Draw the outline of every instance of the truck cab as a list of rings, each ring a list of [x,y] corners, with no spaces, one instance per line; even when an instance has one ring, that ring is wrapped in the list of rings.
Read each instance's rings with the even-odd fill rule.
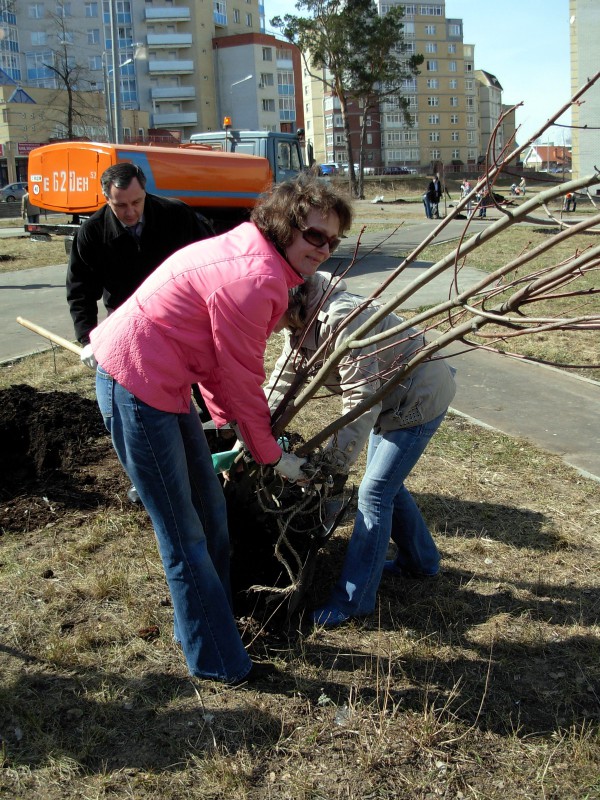
[[[203,145],[225,152],[232,152],[263,157],[269,161],[273,174],[274,183],[278,183],[296,177],[304,168],[301,146],[296,134],[265,131],[237,130],[228,129],[220,131],[212,131],[194,134],[190,137],[190,144]]]

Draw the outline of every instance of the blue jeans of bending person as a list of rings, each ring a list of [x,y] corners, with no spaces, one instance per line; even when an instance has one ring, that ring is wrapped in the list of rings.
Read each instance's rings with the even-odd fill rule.
[[[376,434],[372,432],[369,441],[366,471],[359,488],[357,515],[340,577],[327,604],[327,608],[335,608],[349,616],[365,616],[375,609],[377,591],[380,583],[390,538],[397,546],[396,565],[408,573],[434,576],[439,570],[439,552],[419,509],[404,483],[445,416],[445,412],[433,420],[417,426]]]
[[[207,441],[198,415],[192,406],[189,414],[177,414],[160,411],[142,402],[98,366],[96,388],[99,407],[120,461],[137,491],[152,522],[173,604],[175,637],[180,642],[190,673],[195,676],[231,682],[242,680],[252,666],[237,629],[231,608],[229,576],[229,542],[225,501],[220,483],[214,471]]]

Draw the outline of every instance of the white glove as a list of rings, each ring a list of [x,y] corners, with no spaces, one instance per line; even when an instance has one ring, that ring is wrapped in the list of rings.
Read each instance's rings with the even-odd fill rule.
[[[292,453],[283,452],[279,461],[273,465],[273,470],[293,483],[304,480],[308,480],[308,475],[302,470],[302,466],[307,463],[307,459],[299,457]]]
[[[80,359],[83,364],[88,367],[95,370],[97,366],[97,362],[94,356],[91,344],[86,344],[82,349],[80,355]]]

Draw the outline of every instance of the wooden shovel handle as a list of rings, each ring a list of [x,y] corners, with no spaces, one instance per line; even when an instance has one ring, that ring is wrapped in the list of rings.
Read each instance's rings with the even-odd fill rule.
[[[58,335],[53,333],[42,327],[22,317],[18,316],[16,320],[19,324],[60,346],[80,356],[82,350],[81,346],[70,341]]]

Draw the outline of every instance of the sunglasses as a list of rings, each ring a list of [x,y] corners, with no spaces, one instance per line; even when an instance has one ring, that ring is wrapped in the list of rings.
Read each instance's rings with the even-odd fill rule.
[[[320,248],[327,244],[330,253],[333,253],[337,249],[341,242],[341,238],[336,236],[332,237],[328,237],[320,231],[314,228],[301,229],[299,228],[303,239],[314,247]]]

